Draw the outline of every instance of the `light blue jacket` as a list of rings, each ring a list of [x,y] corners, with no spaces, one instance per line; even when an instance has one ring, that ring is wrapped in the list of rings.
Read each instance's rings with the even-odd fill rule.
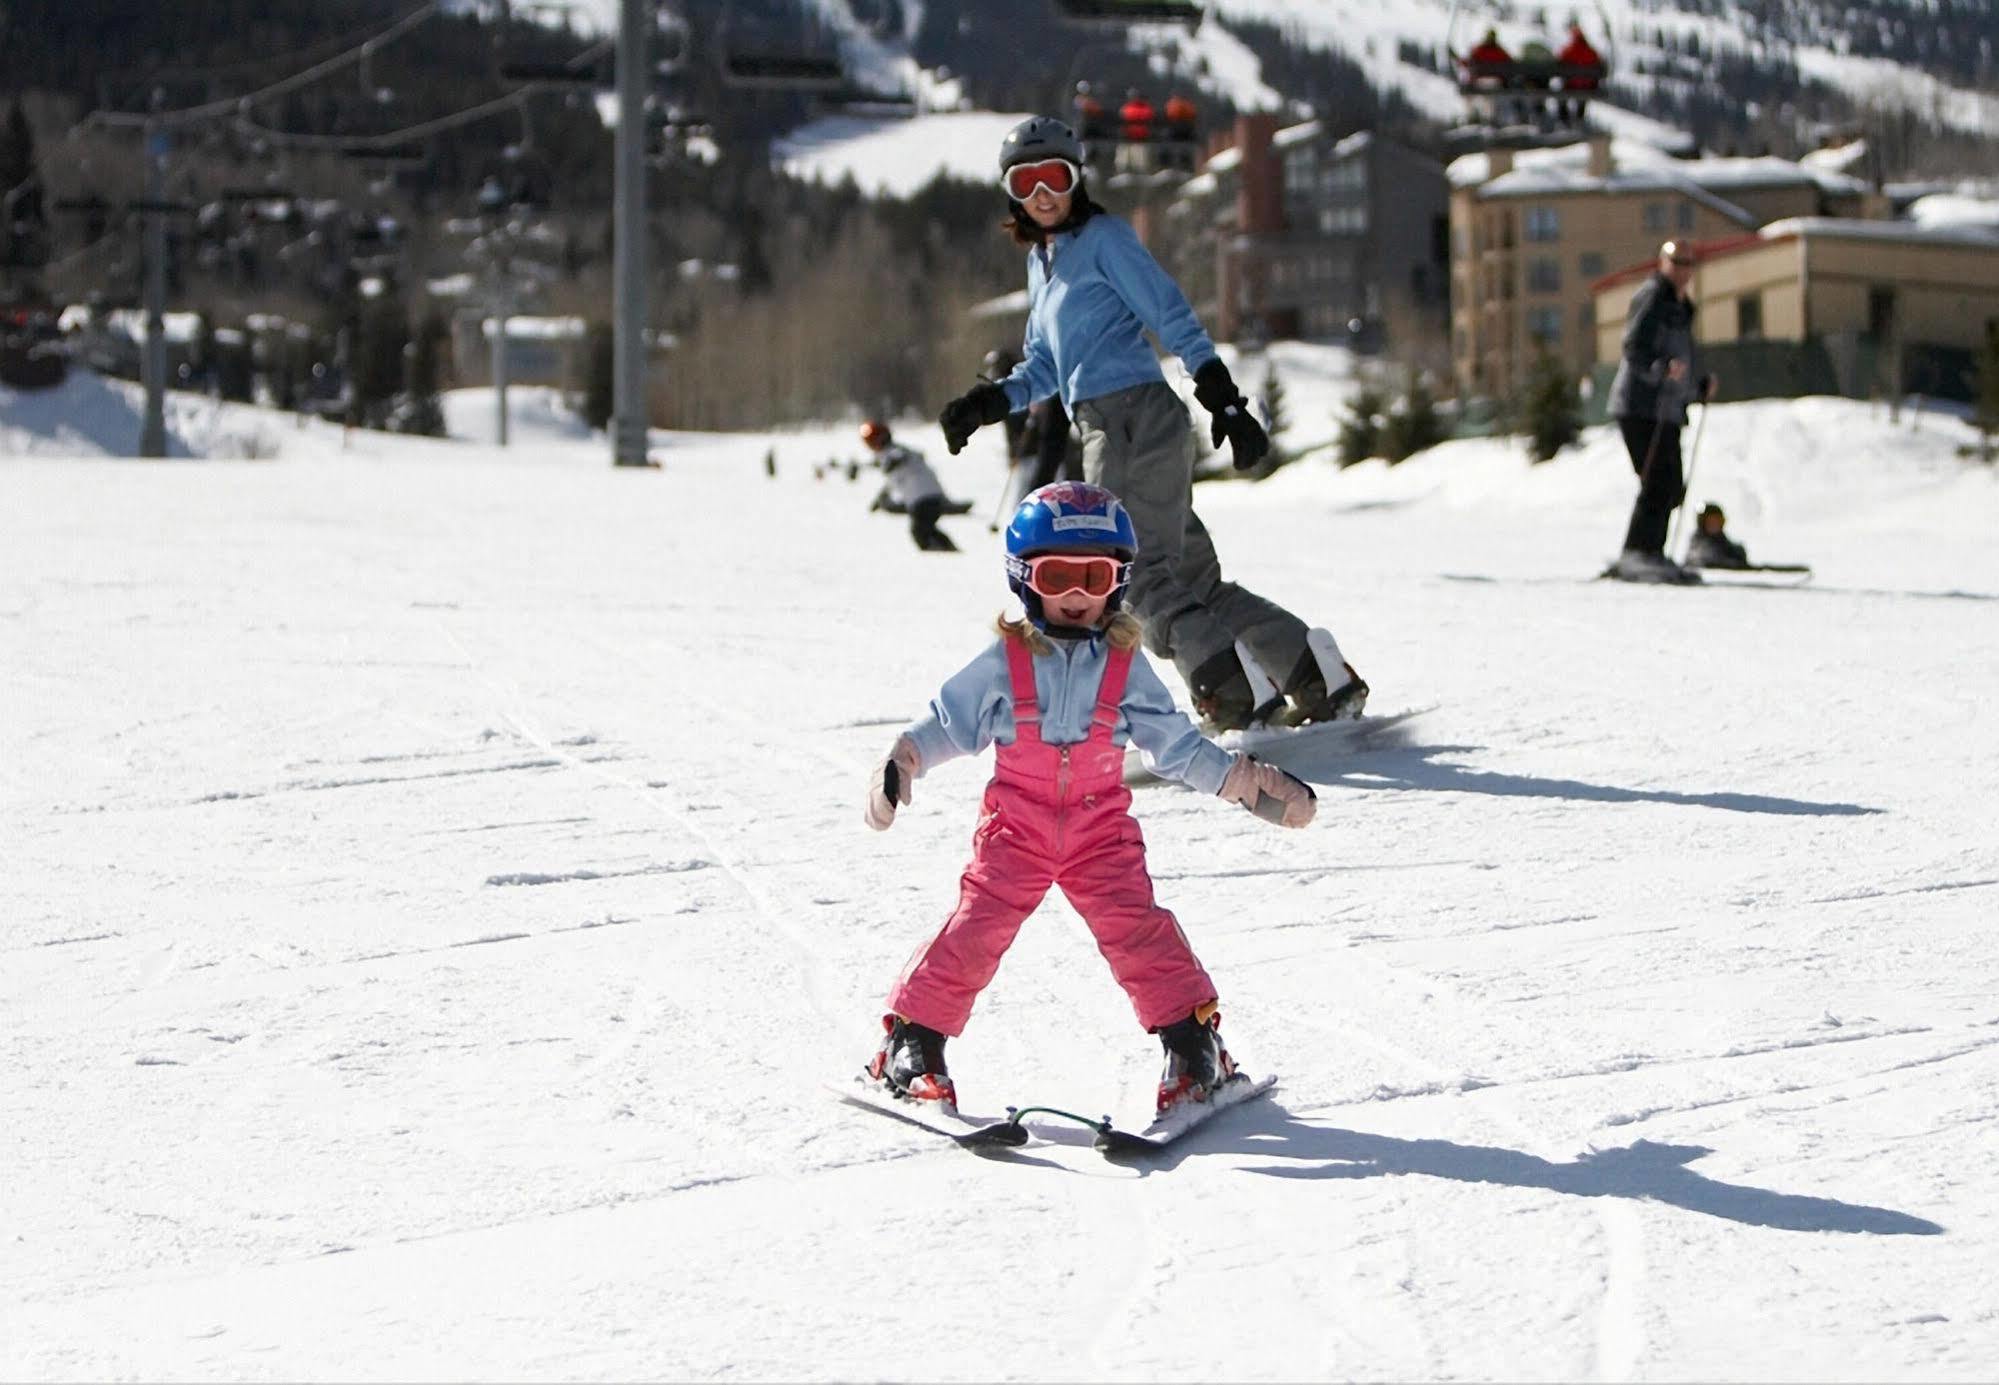
[[[1028,253],[1029,314],[1024,341],[1024,360],[1000,382],[1015,413],[1059,392],[1066,407],[1136,385],[1164,380],[1155,351],[1141,333],[1147,328],[1193,373],[1218,354],[1180,289],[1146,249],[1129,223],[1113,214],[1098,211],[1076,231],[1055,235]]]
[[[1015,737],[1012,690],[1004,639],[999,639],[944,684],[926,714],[905,730],[918,748],[922,774],[951,759],[980,753],[990,743],[1011,744]],[[1218,793],[1234,757],[1206,739],[1179,708],[1141,651],[1134,652],[1112,739],[1116,745],[1137,744],[1151,771],[1205,793]],[[1053,653],[1033,659],[1043,740],[1052,745],[1074,744],[1086,740],[1109,651],[1107,640],[1099,636],[1076,640],[1053,640]]]

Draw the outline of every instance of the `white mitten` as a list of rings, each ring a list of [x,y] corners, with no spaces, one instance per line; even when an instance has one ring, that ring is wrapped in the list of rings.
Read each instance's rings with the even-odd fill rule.
[[[920,760],[915,743],[906,735],[898,737],[889,755],[874,771],[865,808],[865,822],[877,832],[892,826],[898,806],[911,802],[911,785],[920,768]]]
[[[1289,828],[1301,828],[1311,823],[1316,811],[1316,797],[1308,785],[1277,767],[1260,762],[1246,754],[1237,753],[1218,795],[1242,806],[1268,821]]]

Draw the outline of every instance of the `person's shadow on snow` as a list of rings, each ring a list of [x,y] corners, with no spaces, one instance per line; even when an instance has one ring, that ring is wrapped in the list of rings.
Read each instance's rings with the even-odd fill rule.
[[[1168,1168],[1186,1158],[1211,1158],[1219,1154],[1254,1155],[1293,1163],[1248,1166],[1245,1172],[1291,1179],[1351,1179],[1417,1174],[1460,1182],[1543,1189],[1580,1197],[1617,1197],[1657,1202],[1745,1224],[1792,1231],[1932,1235],[1944,1232],[1940,1224],[1894,1210],[1725,1183],[1704,1177],[1687,1166],[1713,1151],[1697,1145],[1671,1145],[1643,1139],[1626,1147],[1589,1152],[1570,1162],[1556,1162],[1513,1150],[1433,1139],[1406,1139],[1311,1124],[1267,1101],[1232,1113],[1150,1161],[1145,1167]]]
[[[1818,802],[1765,795],[1724,792],[1691,793],[1660,789],[1632,789],[1565,779],[1552,779],[1471,769],[1444,758],[1478,752],[1478,746],[1415,744],[1411,728],[1395,727],[1361,747],[1328,744],[1323,750],[1305,746],[1273,758],[1288,772],[1318,787],[1446,791],[1513,797],[1550,798],[1618,803],[1649,802],[1761,814],[1843,816],[1876,814],[1885,810],[1849,803]]]

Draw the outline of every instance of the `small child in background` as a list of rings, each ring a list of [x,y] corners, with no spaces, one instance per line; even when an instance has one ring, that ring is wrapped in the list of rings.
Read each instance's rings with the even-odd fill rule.
[[[938,528],[938,518],[947,510],[943,485],[918,451],[893,442],[888,424],[872,418],[861,427],[861,437],[885,475],[884,484],[869,509],[909,514],[912,539],[920,550],[955,552],[958,546]]]
[[[1025,618],[1001,618],[998,640],[946,683],[925,715],[901,734],[871,783],[865,820],[876,830],[888,829],[916,779],[943,762],[997,744],[995,773],[986,790],[957,906],[934,937],[916,951],[889,996],[885,1041],[867,1071],[899,1096],[956,1105],[944,1057],[945,1040],[959,1034],[1022,924],[1053,885],[1059,885],[1088,926],[1143,1027],[1159,1035],[1167,1057],[1156,1109],[1204,1099],[1236,1070],[1220,1039],[1216,989],[1171,913],[1157,903],[1123,775],[1125,742],[1137,745],[1156,774],[1235,802],[1287,827],[1304,827],[1315,813],[1310,787],[1279,769],[1213,745],[1186,717],[1138,649],[1139,623],[1120,608],[1139,542],[1119,499],[1098,485],[1058,482],[1026,496],[1006,531],[1006,569]]]

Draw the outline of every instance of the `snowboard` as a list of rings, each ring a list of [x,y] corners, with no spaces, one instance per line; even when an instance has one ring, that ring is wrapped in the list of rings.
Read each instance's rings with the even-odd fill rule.
[[[1324,757],[1365,751],[1393,742],[1402,726],[1436,708],[1427,707],[1380,715],[1313,723],[1298,727],[1255,727],[1220,733],[1211,739],[1225,751],[1248,753],[1260,760],[1297,773],[1301,765],[1320,761]],[[1129,786],[1170,782],[1151,772],[1137,747],[1127,746],[1123,781]]]
[[[1811,581],[1812,567],[1805,564],[1774,563],[1770,564],[1752,564],[1741,567],[1697,567],[1689,570],[1699,573],[1705,583],[1718,586],[1799,585]]]
[[[1033,1142],[1038,1135],[1047,1143],[1047,1132],[1035,1127],[1053,1123],[1076,1125],[1093,1132],[1092,1148],[1113,1161],[1141,1160],[1161,1155],[1183,1138],[1229,1109],[1269,1094],[1278,1085],[1276,1076],[1253,1078],[1237,1072],[1203,1102],[1184,1103],[1137,1131],[1120,1128],[1109,1115],[1092,1117],[1057,1108],[1031,1105],[1008,1107],[1006,1117],[998,1120],[968,1116],[934,1102],[916,1102],[899,1098],[862,1074],[845,1083],[829,1084],[829,1090],[845,1103],[938,1135],[971,1152],[1002,1157]]]

